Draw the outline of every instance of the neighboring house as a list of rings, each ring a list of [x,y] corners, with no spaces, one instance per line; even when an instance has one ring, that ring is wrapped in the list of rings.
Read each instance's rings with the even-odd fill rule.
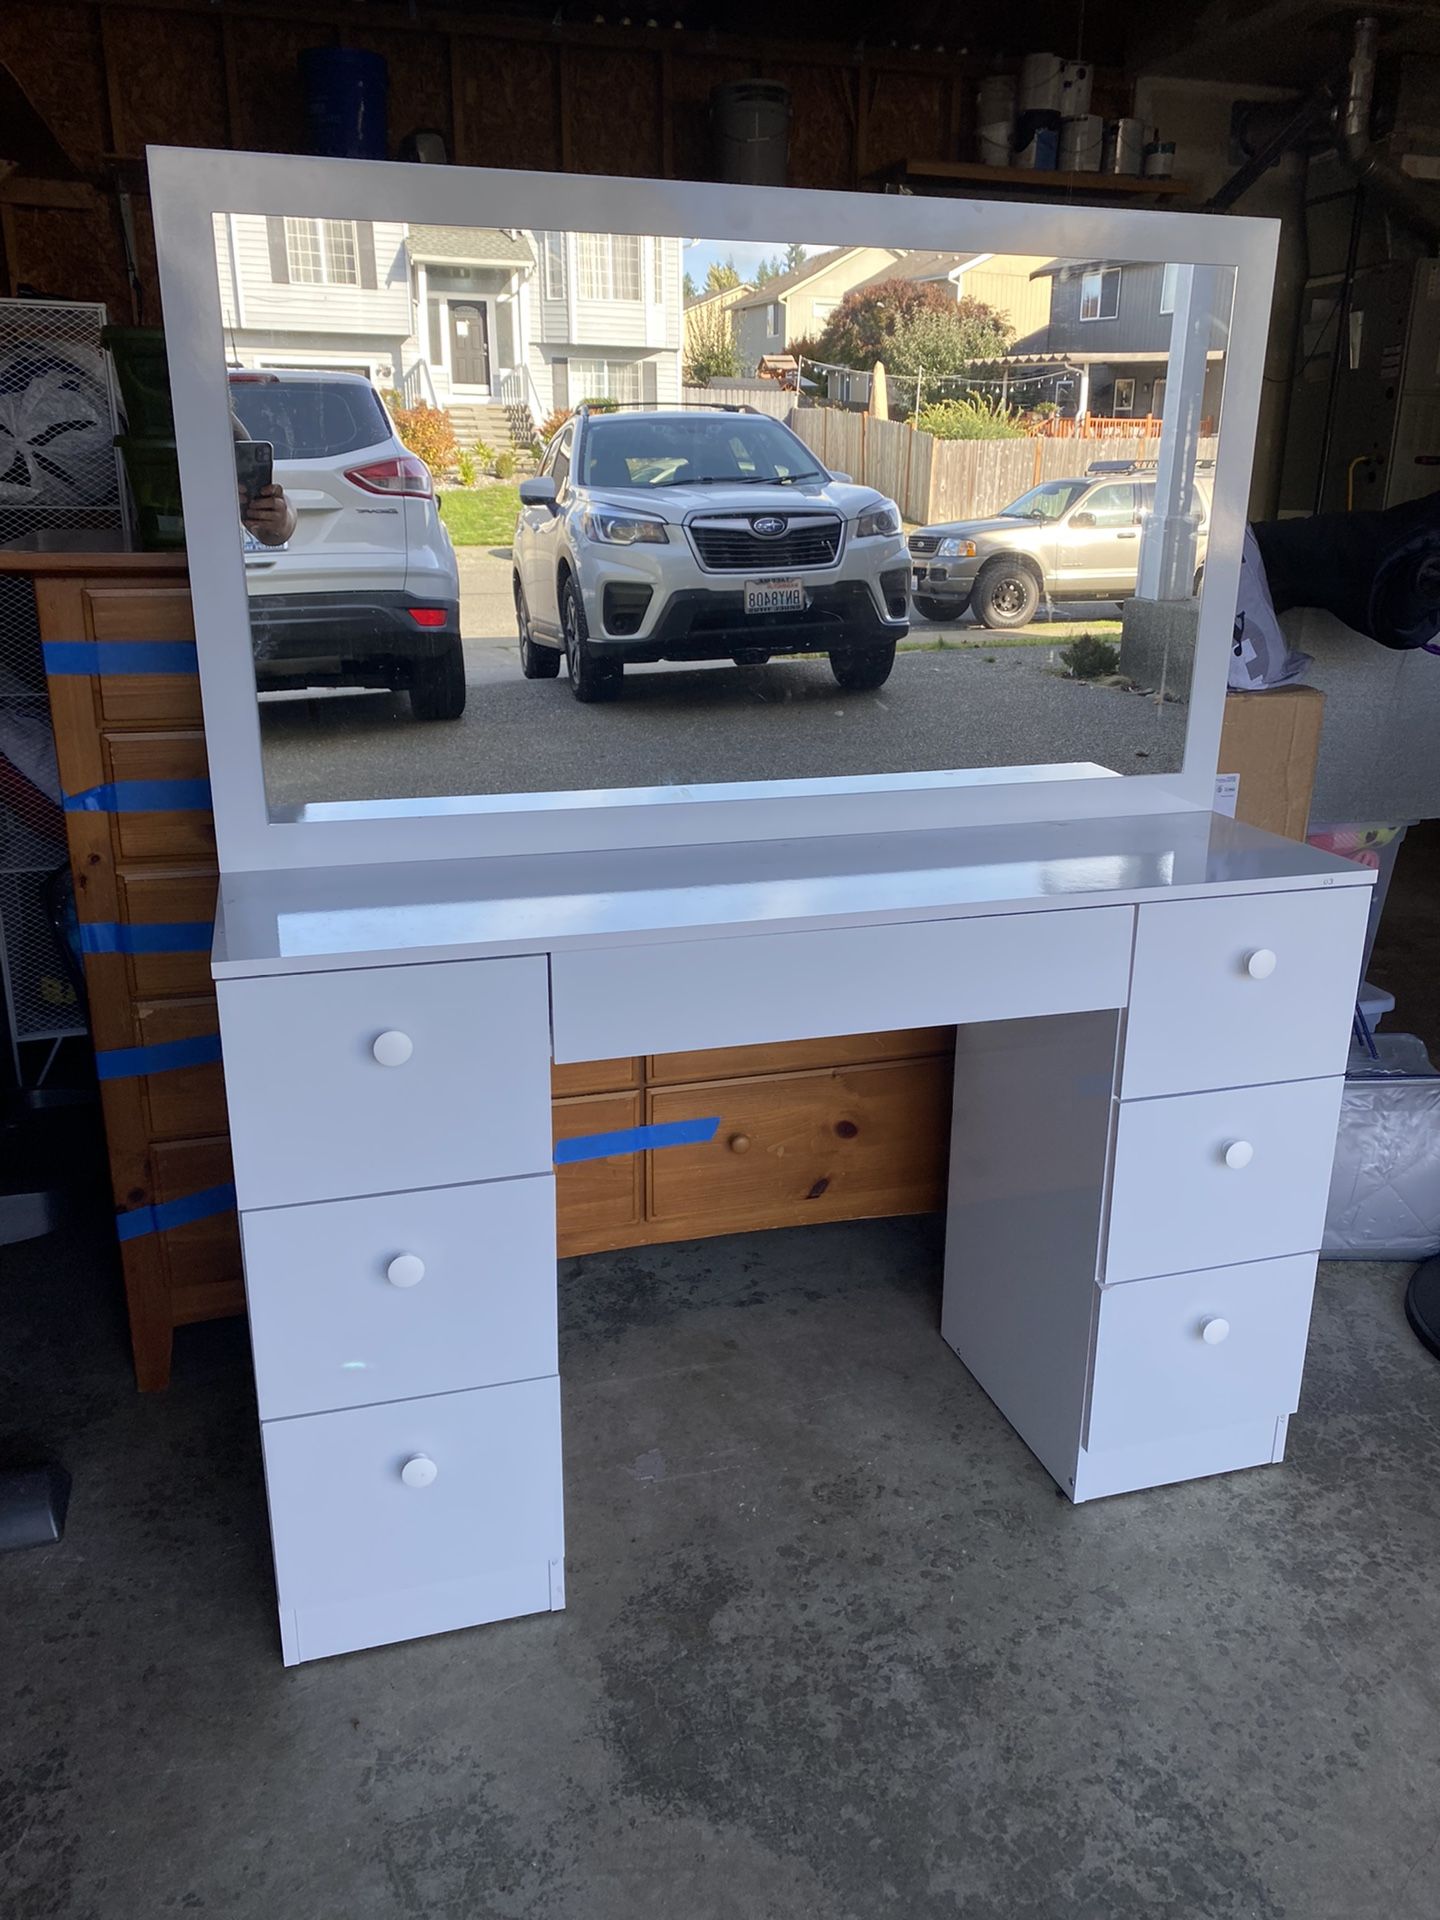
[[[796,341],[818,336],[847,293],[873,279],[885,277],[884,270],[901,258],[899,250],[868,246],[841,247],[811,256],[798,268],[764,282],[732,306],[741,372],[754,374],[764,357],[786,354]]]
[[[973,298],[1005,315],[1017,338],[1032,334],[1048,325],[1050,310],[1050,286],[1048,280],[1035,278],[1038,271],[1050,264],[1047,257],[914,251],[900,254],[893,264],[872,276],[866,286],[897,278],[940,285],[956,299]]]
[[[428,226],[238,215],[217,216],[215,231],[228,359],[246,367],[312,366],[364,372],[382,389],[398,388],[406,402],[446,407],[473,434],[499,404],[516,420],[542,422],[552,410],[587,398],[679,402],[683,338],[681,241],[677,238]]]
[[[1064,411],[1078,415],[1157,417],[1163,409],[1178,269],[1174,264],[1097,261],[1081,262],[1050,261],[1035,276],[1050,286],[1049,323],[1015,344],[1010,359],[1033,367],[1062,361],[1074,374]],[[1228,329],[1224,316],[1213,320],[1203,407],[1204,416],[1213,421],[1219,412]]]
[[[735,286],[702,293],[684,303],[684,356],[688,362],[705,342],[707,329],[717,313],[728,313],[739,302],[754,293],[755,289],[750,283],[743,282]]]

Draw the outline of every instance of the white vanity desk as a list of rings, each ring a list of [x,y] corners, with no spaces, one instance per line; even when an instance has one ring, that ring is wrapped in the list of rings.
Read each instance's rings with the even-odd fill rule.
[[[1298,1393],[1371,874],[1328,856],[1200,812],[808,841],[225,875],[214,955],[286,1662],[291,1662],[563,1605],[562,1422],[557,1364],[550,1063],[934,1024],[959,1024],[942,1335],[1074,1501],[1279,1460]]]

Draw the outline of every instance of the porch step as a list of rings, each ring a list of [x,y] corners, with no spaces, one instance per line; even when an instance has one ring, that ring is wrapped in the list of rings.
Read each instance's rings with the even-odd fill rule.
[[[530,472],[535,465],[528,441],[517,438],[515,426],[506,408],[498,403],[472,402],[452,402],[448,409],[458,447],[467,451],[482,442],[495,453],[508,449],[516,454],[520,472]]]

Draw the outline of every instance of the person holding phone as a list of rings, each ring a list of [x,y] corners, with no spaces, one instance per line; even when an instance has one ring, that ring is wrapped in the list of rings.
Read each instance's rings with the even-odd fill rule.
[[[246,544],[272,548],[283,547],[293,535],[296,525],[295,510],[273,478],[273,449],[269,443],[251,441],[241,421],[232,413],[232,430],[236,444],[237,484],[241,523],[247,537]]]

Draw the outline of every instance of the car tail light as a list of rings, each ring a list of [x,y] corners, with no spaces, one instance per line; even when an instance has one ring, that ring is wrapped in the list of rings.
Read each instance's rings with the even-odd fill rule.
[[[375,494],[395,496],[430,498],[434,492],[430,471],[417,457],[407,454],[370,463],[364,466],[345,471],[345,477],[363,490]]]
[[[443,626],[446,620],[446,612],[444,608],[412,607],[408,609],[411,619],[419,626],[426,628],[437,628]]]
[[[272,372],[256,371],[231,371],[228,376],[230,384],[278,384],[278,375]]]

